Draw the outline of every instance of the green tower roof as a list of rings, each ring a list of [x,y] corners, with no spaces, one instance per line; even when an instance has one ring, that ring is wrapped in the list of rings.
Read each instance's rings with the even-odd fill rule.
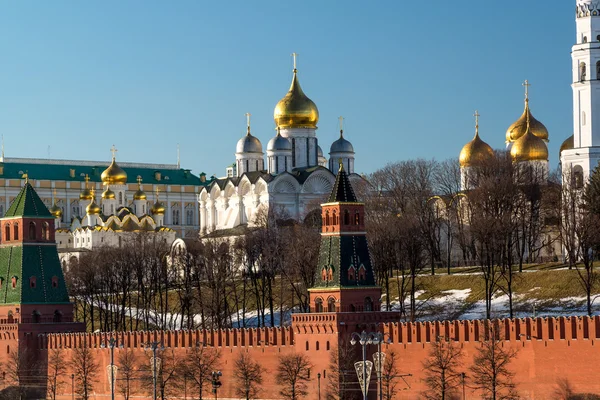
[[[358,201],[349,180],[348,176],[343,168],[343,164],[340,162],[340,166],[333,189],[329,197],[328,202],[356,202]]]
[[[12,203],[4,216],[5,218],[18,217],[52,218],[54,218],[29,182],[26,182],[24,186]]]

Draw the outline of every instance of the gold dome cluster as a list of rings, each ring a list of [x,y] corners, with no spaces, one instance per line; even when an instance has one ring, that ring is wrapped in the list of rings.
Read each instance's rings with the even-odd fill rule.
[[[544,124],[534,118],[530,111],[528,98],[527,100],[526,98],[524,111],[520,118],[509,127],[506,133],[506,143],[514,142],[523,136],[524,136],[527,129],[527,121],[529,118],[529,128],[533,135],[545,141],[547,141],[549,137],[548,131]]]
[[[95,201],[95,197],[93,192],[92,190],[92,195],[91,200],[87,207],[86,206],[86,211],[87,215],[99,215],[101,212],[101,207],[97,205]]]
[[[565,150],[570,150],[574,148],[574,135],[572,135],[563,141],[563,142],[560,147],[559,154],[559,155]]]
[[[514,161],[548,161],[548,149],[546,144],[543,139],[533,134],[528,125],[525,134],[515,141],[514,141],[510,151],[511,156]]]
[[[316,128],[319,118],[319,112],[314,102],[304,94],[298,80],[296,67],[294,69],[292,82],[288,92],[277,104],[274,111],[274,120],[278,128]]]
[[[54,217],[58,219],[62,218],[63,212],[61,208],[59,207],[58,206],[54,200],[54,202],[52,206],[49,210],[50,212]]]
[[[142,178],[138,176],[138,180],[137,178],[138,184],[138,190],[134,193],[133,198],[135,200],[147,200],[147,196],[145,192],[142,190],[141,186]]]
[[[115,192],[108,188],[102,193],[102,199],[105,200],[111,200],[116,198]]]
[[[102,172],[101,177],[103,184],[127,184],[127,174],[122,168],[117,165],[115,158],[115,154],[116,150],[113,145],[112,149],[113,153],[112,161],[108,168]]]
[[[82,191],[79,196],[80,200],[91,200],[93,196],[93,195],[91,191],[88,187],[88,183],[90,179],[88,175],[86,173],[85,178],[85,187]]]

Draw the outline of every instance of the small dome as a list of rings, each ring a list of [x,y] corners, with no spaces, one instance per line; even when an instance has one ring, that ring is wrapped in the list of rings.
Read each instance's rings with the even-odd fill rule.
[[[165,207],[162,203],[157,200],[157,201],[153,206],[151,209],[151,213],[154,215],[164,215],[165,211]]]
[[[300,86],[297,76],[297,70],[294,68],[292,82],[288,92],[277,104],[274,111],[274,119],[277,127],[284,128],[316,128],[318,123],[319,115],[318,109],[313,101],[305,95]]]
[[[93,198],[89,205],[86,208],[86,213],[89,215],[99,215],[101,212],[101,207],[97,205]]]
[[[86,189],[83,189],[79,196],[80,200],[91,200],[92,198],[92,193],[90,189],[88,188],[84,188]]]
[[[318,144],[317,149],[317,153],[318,157],[323,157],[323,153],[322,149]]]
[[[115,193],[109,188],[107,188],[102,194],[102,199],[108,200],[111,199],[115,199],[116,197]]]
[[[331,147],[330,148],[330,154],[332,153],[347,152],[354,153],[353,145],[347,140],[343,137],[343,131],[340,131],[340,138],[332,143]]]
[[[135,200],[146,200],[147,198],[147,196],[145,192],[140,188],[134,193],[133,198]]]
[[[527,118],[529,118],[529,128],[534,136],[544,140],[548,141],[549,136],[547,128],[539,121],[532,116],[529,106],[528,100],[526,100],[524,111],[520,118],[509,127],[506,133],[506,141],[507,143],[516,141],[524,135],[527,129]]]
[[[63,214],[63,212],[61,208],[57,206],[55,202],[54,202],[53,206],[49,209],[50,213],[56,218],[61,218]]]
[[[262,145],[260,140],[251,134],[249,128],[246,135],[238,141],[236,148],[236,153],[258,153],[263,154]]]
[[[494,151],[487,143],[480,139],[478,132],[476,132],[474,138],[463,147],[460,153],[459,158],[459,163],[461,167],[467,167],[481,163],[493,157],[494,157]]]
[[[535,135],[528,129],[525,134],[515,141],[512,146],[510,153],[514,161],[548,161],[548,151],[547,146],[543,139]]]
[[[292,146],[289,140],[285,137],[281,136],[279,130],[278,131],[275,137],[273,138],[268,142],[267,151],[292,151]]]
[[[572,135],[569,137],[561,144],[559,152],[559,156],[564,150],[570,150],[574,148],[574,135]]]
[[[126,184],[127,180],[127,174],[122,168],[118,166],[115,160],[115,157],[113,157],[112,162],[106,170],[102,172],[101,177],[103,183],[108,184]]]

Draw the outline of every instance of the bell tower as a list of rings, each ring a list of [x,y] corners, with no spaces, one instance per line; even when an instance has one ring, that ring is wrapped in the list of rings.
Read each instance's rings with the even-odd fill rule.
[[[583,179],[587,179],[591,171],[597,166],[600,159],[600,0],[576,0],[576,43],[572,49],[572,80],[573,100],[574,144],[573,149],[562,151],[561,158],[563,173],[571,171],[583,175]]]

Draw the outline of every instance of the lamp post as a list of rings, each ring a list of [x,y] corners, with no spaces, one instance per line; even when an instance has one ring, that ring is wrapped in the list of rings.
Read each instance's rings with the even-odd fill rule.
[[[359,342],[362,347],[362,380],[363,380],[362,384],[363,400],[367,400],[367,394],[369,380],[367,376],[367,368],[369,373],[369,379],[372,366],[372,362],[366,360],[366,345],[380,345],[383,339],[383,334],[379,332],[371,333],[367,333],[366,331],[362,331],[360,334],[356,332],[352,332],[350,344],[354,345]],[[355,363],[355,367],[357,371],[357,375],[359,372],[357,365],[359,363]],[[367,366],[368,364],[370,364],[368,369]]]
[[[153,353],[152,361],[153,365],[153,400],[157,400],[157,361],[156,352],[159,347],[162,343],[158,341],[154,341],[154,342],[145,343],[146,347],[152,348],[151,349]]]
[[[466,399],[465,386],[465,381],[466,375],[463,371],[461,374],[462,392],[462,399],[464,400]]]
[[[112,336],[108,341],[108,346],[110,350],[110,378],[111,396],[111,400],[115,400],[115,392],[114,388],[115,384],[115,375],[114,354],[114,350],[116,343],[116,339]],[[106,343],[102,342],[100,347],[104,348],[106,347]]]
[[[75,399],[74,386],[74,374],[71,374],[72,386],[72,398],[73,400]]]
[[[318,400],[321,400],[320,389],[320,385],[321,373],[317,373],[318,383]]]

